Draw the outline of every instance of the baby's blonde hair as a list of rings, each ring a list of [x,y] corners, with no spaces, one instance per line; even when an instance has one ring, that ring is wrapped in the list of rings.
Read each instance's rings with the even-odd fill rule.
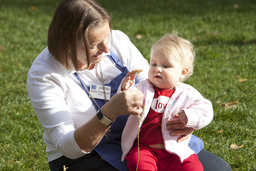
[[[175,33],[171,34],[166,34],[161,38],[152,46],[151,51],[151,55],[153,51],[160,51],[163,55],[171,57],[175,57],[177,59],[183,64],[184,68],[188,68],[189,70],[187,76],[181,81],[184,81],[190,76],[193,74],[194,63],[195,57],[195,52],[193,48],[193,44],[189,41],[185,39],[178,36],[176,35],[178,34]]]

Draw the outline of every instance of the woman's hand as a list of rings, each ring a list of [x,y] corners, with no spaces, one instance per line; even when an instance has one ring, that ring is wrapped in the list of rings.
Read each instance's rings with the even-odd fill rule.
[[[189,139],[189,135],[193,133],[194,129],[192,128],[190,128],[186,127],[182,120],[180,119],[178,115],[177,115],[173,118],[169,119],[166,126],[168,131],[169,129],[170,131],[170,135],[175,136],[180,136],[177,140],[177,142],[180,142],[187,139],[188,137]]]
[[[128,91],[123,91],[114,95],[101,109],[102,113],[108,117],[113,120],[117,118],[118,116],[123,115],[131,114],[134,115],[138,115],[142,113],[143,109],[142,110],[143,101],[143,97],[144,97],[143,93],[137,90],[126,90]]]

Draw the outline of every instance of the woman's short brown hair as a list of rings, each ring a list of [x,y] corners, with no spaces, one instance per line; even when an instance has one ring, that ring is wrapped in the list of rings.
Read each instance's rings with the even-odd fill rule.
[[[71,69],[72,65],[78,71],[77,48],[77,40],[83,38],[88,66],[89,66],[90,62],[89,54],[88,49],[88,30],[96,27],[104,21],[108,21],[110,29],[111,28],[112,20],[111,16],[107,12],[107,11],[94,0],[63,0],[59,5],[56,10],[49,28],[48,33],[48,48],[53,57],[66,67],[67,69]]]

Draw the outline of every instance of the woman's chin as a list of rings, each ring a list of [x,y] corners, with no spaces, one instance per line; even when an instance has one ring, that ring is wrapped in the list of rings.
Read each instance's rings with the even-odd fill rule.
[[[97,55],[99,56],[92,56],[91,59],[90,63],[95,64],[99,63],[102,59],[102,55]]]
[[[85,64],[81,64],[80,66],[79,64],[79,70],[84,70],[88,68],[89,67]]]

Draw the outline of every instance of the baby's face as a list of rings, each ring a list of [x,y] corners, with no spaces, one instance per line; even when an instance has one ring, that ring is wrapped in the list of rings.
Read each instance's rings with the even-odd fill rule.
[[[179,61],[174,57],[170,54],[169,56],[164,55],[161,51],[154,50],[151,54],[150,66],[148,74],[148,77],[151,83],[155,86],[162,89],[173,89],[180,81],[184,74],[183,71],[183,66],[180,61]]]

